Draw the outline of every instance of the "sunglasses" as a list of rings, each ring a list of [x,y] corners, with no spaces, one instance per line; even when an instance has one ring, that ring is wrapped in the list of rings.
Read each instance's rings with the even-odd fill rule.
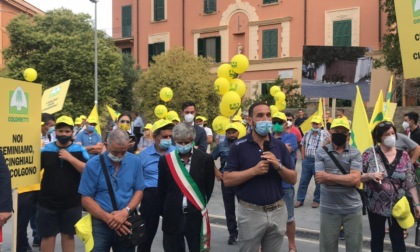
[[[294,120],[292,119],[288,119],[286,120],[292,122]]]
[[[377,125],[380,127],[383,127],[387,125],[387,126],[391,126],[394,124],[390,122],[383,122]]]
[[[130,124],[130,121],[128,120],[121,120],[120,123],[123,123]]]

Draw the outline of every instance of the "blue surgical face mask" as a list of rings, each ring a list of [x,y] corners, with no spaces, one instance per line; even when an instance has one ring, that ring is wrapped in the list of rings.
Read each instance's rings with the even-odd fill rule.
[[[55,126],[51,126],[53,127],[49,127],[47,134],[50,134],[54,132],[55,130]]]
[[[110,160],[116,163],[117,163],[121,162],[125,155],[121,157],[114,156],[113,154],[109,153],[107,155]]]
[[[314,132],[318,132],[322,129],[319,128],[316,128],[312,127],[312,131]]]
[[[193,143],[188,143],[190,144],[184,145],[176,144],[176,148],[180,154],[186,154],[190,152],[193,146]]]
[[[95,130],[95,126],[88,125],[90,126],[87,127],[87,131],[89,132],[93,132]]]
[[[271,132],[272,128],[272,122],[270,121],[259,121],[255,123],[257,124],[256,125],[255,130],[258,135],[262,136],[266,136]]]
[[[159,145],[160,148],[164,150],[167,150],[170,146],[172,144],[172,140],[170,139],[161,139]]]

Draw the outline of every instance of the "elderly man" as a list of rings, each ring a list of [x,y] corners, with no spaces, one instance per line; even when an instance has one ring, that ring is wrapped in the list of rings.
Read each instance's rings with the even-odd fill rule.
[[[320,147],[321,147],[329,142],[329,133],[325,130],[321,129],[322,123],[322,118],[319,116],[313,116],[311,121],[312,129],[305,133],[301,143],[302,147],[302,172],[299,184],[297,195],[297,200],[294,206],[296,208],[303,206],[304,202],[307,192],[308,186],[313,176],[315,176],[315,151]],[[316,187],[314,193],[312,208],[318,208],[320,200],[320,187],[318,183],[316,183]]]
[[[159,219],[162,212],[162,204],[158,192],[158,166],[159,158],[176,149],[172,144],[172,129],[174,125],[172,122],[162,119],[154,123],[152,129],[153,133],[154,144],[144,149],[143,151],[139,153],[140,161],[140,168],[144,176],[145,184],[144,194],[140,208],[140,211],[145,220],[147,234],[145,243],[141,246],[139,246],[137,251],[151,252],[151,248],[159,223]]]
[[[5,162],[4,156],[3,155],[1,151],[0,152],[0,229],[7,222],[12,215],[12,200],[11,181],[10,172]]]
[[[73,143],[72,138],[74,124],[73,119],[67,116],[63,116],[57,119],[55,127],[56,135],[57,140],[44,146],[41,151],[41,166],[44,171],[43,177],[41,181],[41,189],[39,194],[37,214],[37,226],[39,233],[42,238],[41,247],[41,251],[54,251],[55,245],[56,235],[61,232],[61,243],[62,251],[75,251],[75,244],[74,237],[75,231],[74,226],[81,217],[81,211],[82,211],[80,194],[78,194],[77,189],[79,185],[81,174],[89,157],[84,147]]]
[[[75,139],[75,143],[79,144],[85,147],[89,154],[90,158],[91,158],[101,153],[103,145],[102,144],[102,140],[101,136],[97,133],[95,132],[95,128],[97,124],[97,118],[92,116],[89,116],[86,122],[87,122],[85,129],[81,131],[77,134]]]
[[[158,191],[163,201],[163,218],[162,223],[164,251],[168,252],[172,251],[179,252],[185,251],[185,247],[184,236],[187,240],[189,251],[200,251],[210,248],[210,228],[207,209],[206,206],[212,194],[214,185],[214,162],[212,156],[199,149],[193,148],[194,144],[195,132],[194,128],[191,124],[183,122],[174,127],[172,133],[176,146],[176,150],[171,152],[160,158],[158,166],[159,171],[158,182]]]
[[[250,106],[249,111],[248,123],[252,128],[252,132],[234,143],[231,147],[223,177],[224,186],[236,186],[235,191],[239,201],[238,212],[239,243],[241,252],[257,252],[261,244],[262,251],[279,251],[282,245],[286,227],[287,214],[283,199],[282,181],[292,184],[296,183],[297,173],[293,170],[294,166],[286,146],[279,140],[271,137],[272,121],[270,107],[265,103],[255,103]]]
[[[92,222],[94,245],[93,251],[109,251],[111,247],[115,251],[135,251],[135,247],[129,248],[123,247],[122,243],[118,240],[118,235],[124,235],[129,233],[127,218],[129,217],[132,211],[135,211],[143,196],[144,182],[143,174],[140,168],[140,159],[134,154],[127,152],[129,144],[129,137],[127,133],[120,129],[115,129],[109,133],[106,144],[106,150],[103,154],[96,156],[87,163],[83,173],[79,188],[79,192],[82,196],[82,204],[92,216]],[[103,169],[107,170],[110,177],[112,189],[114,192],[118,209],[113,209],[111,198],[108,189]],[[101,162],[102,157],[105,167],[102,167]]]
[[[321,252],[331,252],[338,251],[338,240],[340,228],[343,225],[346,235],[346,251],[362,251],[363,240],[362,225],[362,202],[359,194],[356,189],[360,185],[362,170],[362,157],[359,151],[354,147],[348,144],[350,125],[348,121],[344,118],[336,118],[331,125],[332,142],[323,147],[316,150],[315,159],[316,182],[321,185],[320,229],[320,242],[319,247]],[[344,175],[332,159],[333,155],[346,173]]]

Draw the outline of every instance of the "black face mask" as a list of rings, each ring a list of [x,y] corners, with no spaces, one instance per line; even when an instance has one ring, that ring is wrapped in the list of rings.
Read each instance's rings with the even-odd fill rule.
[[[332,140],[333,144],[337,145],[338,146],[342,146],[346,143],[347,137],[347,135],[342,133],[332,133]]]
[[[68,143],[68,142],[72,140],[72,136],[70,135],[71,136],[66,136],[62,135],[64,136],[56,136],[57,141],[61,144],[63,145]]]
[[[227,138],[228,143],[230,143],[230,144],[234,142],[236,139],[237,141],[237,138],[233,139]]]

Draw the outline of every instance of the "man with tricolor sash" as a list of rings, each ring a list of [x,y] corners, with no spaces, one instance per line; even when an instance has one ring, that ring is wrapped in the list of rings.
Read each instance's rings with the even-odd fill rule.
[[[249,107],[248,124],[252,127],[252,131],[232,144],[225,168],[224,177],[225,186],[235,186],[235,192],[239,201],[238,209],[239,251],[244,252],[257,252],[261,246],[262,251],[280,251],[286,229],[287,213],[283,197],[284,193],[282,186],[283,181],[292,185],[296,183],[297,175],[294,166],[287,148],[281,140],[271,137],[272,121],[270,107],[265,103],[255,103]]]
[[[183,122],[178,124],[173,128],[172,135],[177,149],[160,158],[158,165],[159,172],[158,177],[158,191],[163,201],[163,218],[162,222],[163,240],[164,252],[186,252],[185,247],[184,236],[187,240],[189,251],[210,251],[210,226],[208,214],[206,207],[213,191],[214,183],[214,162],[212,156],[199,149],[194,148],[195,131],[193,125]]]

